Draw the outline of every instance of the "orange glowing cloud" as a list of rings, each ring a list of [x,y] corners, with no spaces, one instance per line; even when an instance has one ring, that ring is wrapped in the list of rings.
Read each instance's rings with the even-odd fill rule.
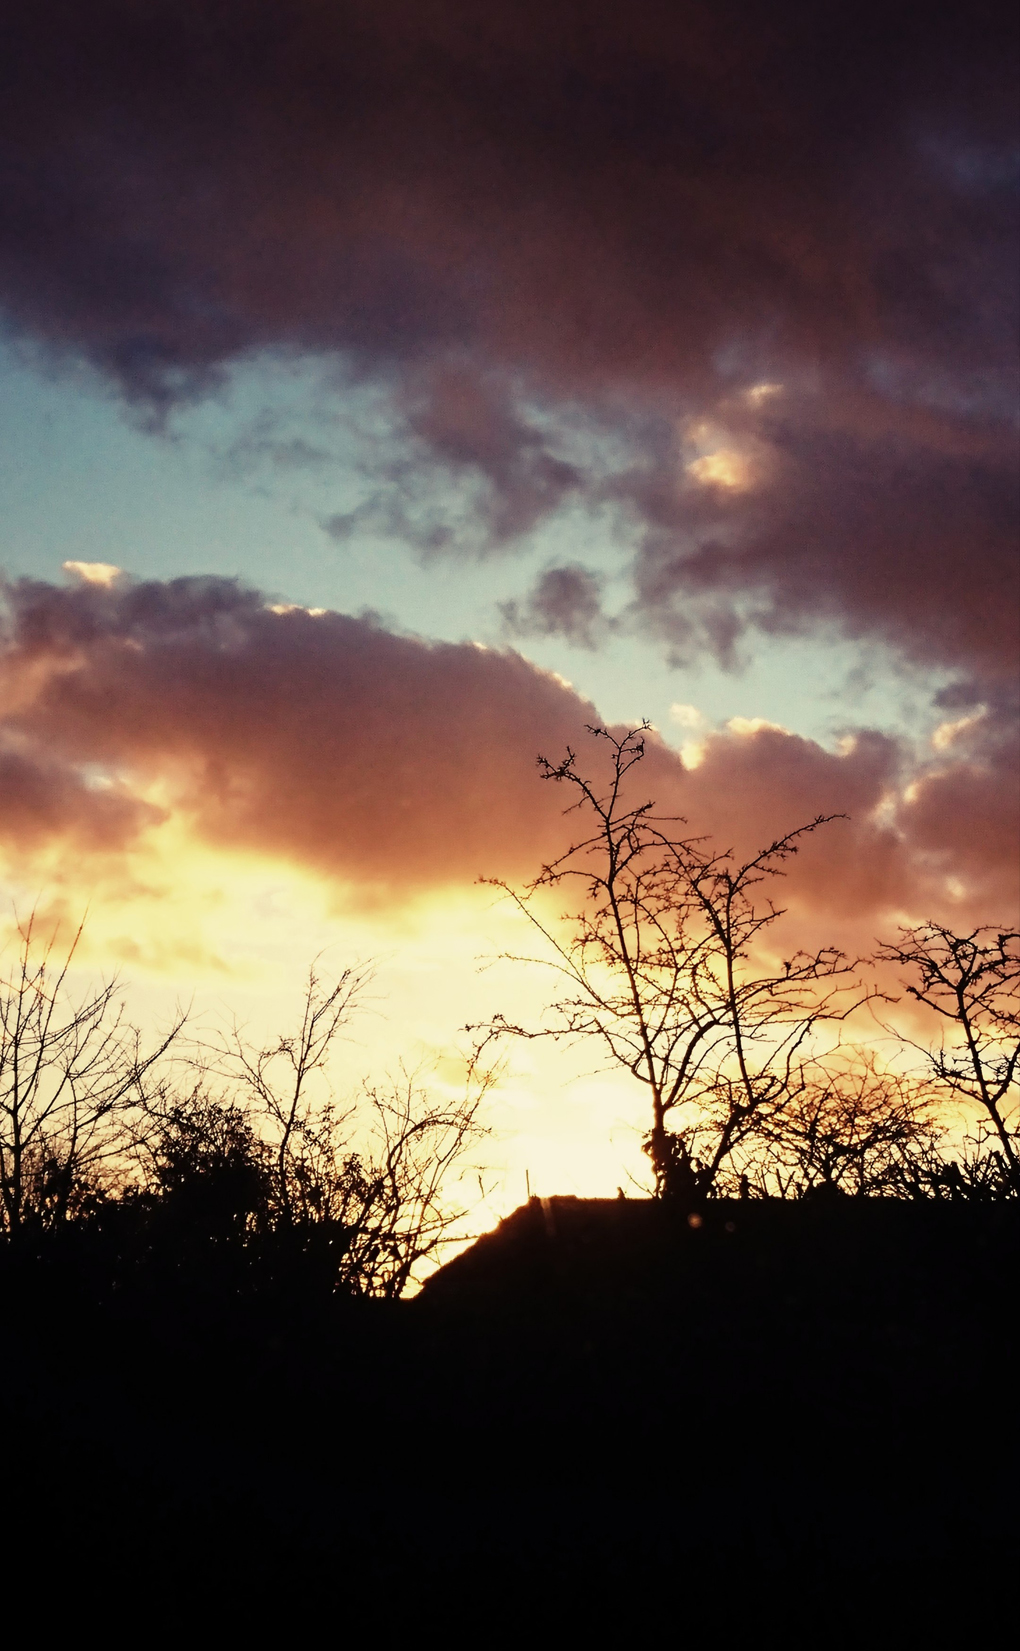
[[[536,774],[538,753],[558,758],[569,746],[598,766],[586,728],[598,713],[559,678],[534,667],[514,652],[421,641],[339,613],[267,605],[259,593],[223,579],[182,579],[163,584],[77,584],[68,590],[26,580],[8,588],[9,634],[1,660],[5,794],[0,835],[23,852],[64,841],[81,856],[122,853],[166,822],[215,850],[274,857],[389,906],[488,875],[523,881],[565,847],[577,822],[562,817],[563,795]],[[1011,837],[1016,777],[1000,725],[990,718],[970,722],[955,742],[920,765],[889,737],[861,730],[834,752],[759,719],[737,719],[721,733],[699,732],[695,767],[653,733],[635,783],[666,812],[742,854],[820,814],[850,816],[811,839],[789,882],[796,899],[839,921],[896,911],[934,912],[947,902],[998,912],[1016,896]]]

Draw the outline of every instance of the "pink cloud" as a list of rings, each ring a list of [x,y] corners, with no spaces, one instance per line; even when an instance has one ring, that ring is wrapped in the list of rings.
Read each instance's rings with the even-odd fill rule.
[[[0,830],[26,847],[62,831],[89,846],[127,845],[154,820],[131,792],[155,782],[198,837],[227,849],[266,852],[397,901],[417,891],[494,876],[523,881],[566,845],[577,826],[560,788],[538,779],[537,754],[558,759],[569,745],[588,762],[595,708],[513,652],[422,642],[340,614],[272,611],[258,593],[229,581],[186,579],[165,583],[57,589],[25,580],[9,588],[10,627],[2,661],[6,736],[21,752],[5,794]],[[635,783],[667,813],[685,816],[689,833],[712,833],[720,846],[747,852],[821,814],[848,814],[810,839],[793,867],[788,887],[798,905],[836,923],[881,922],[889,912],[976,909],[980,920],[1004,915],[1017,893],[1010,825],[1015,813],[1014,779],[982,731],[978,747],[913,764],[895,740],[865,730],[839,755],[781,729],[713,735],[693,771],[655,735]],[[114,790],[89,789],[87,771],[113,775]]]

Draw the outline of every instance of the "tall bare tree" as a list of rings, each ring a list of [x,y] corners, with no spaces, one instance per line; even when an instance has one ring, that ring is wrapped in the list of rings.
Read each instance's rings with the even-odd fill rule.
[[[504,1036],[590,1042],[601,1046],[607,1065],[621,1067],[645,1086],[650,1105],[650,1128],[646,1143],[660,1193],[691,1199],[710,1190],[731,1155],[804,1085],[803,1068],[823,1024],[842,1021],[866,996],[847,958],[834,948],[795,953],[776,967],[764,957],[766,935],[784,913],[758,891],[778,878],[805,836],[828,822],[821,817],[778,839],[745,862],[676,833],[684,822],[656,815],[652,801],[631,802],[632,773],[645,754],[644,727],[617,736],[600,727],[589,730],[610,760],[604,784],[579,771],[573,750],[557,763],[539,757],[541,777],[567,787],[590,830],[521,891],[495,879],[543,938],[542,954],[517,960],[550,968],[562,983],[541,1027],[527,1027],[498,1016],[483,1029],[486,1038]],[[582,898],[557,922],[547,915],[547,892],[576,884]]]

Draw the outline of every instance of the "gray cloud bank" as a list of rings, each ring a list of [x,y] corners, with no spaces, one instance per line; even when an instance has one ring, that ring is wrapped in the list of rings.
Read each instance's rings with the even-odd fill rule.
[[[396,497],[408,453],[478,487],[478,542],[508,544],[573,499],[615,509],[634,547],[634,616],[676,654],[709,645],[724,658],[747,626],[782,632],[830,624],[987,683],[1010,672],[1015,655],[1016,23],[1012,6],[971,0],[924,8],[898,0],[826,7],[789,0],[763,8],[729,0],[593,0],[326,4],[318,0],[99,0],[87,7],[45,0],[6,19],[0,75],[0,298],[10,326],[45,349],[88,358],[154,423],[258,351],[320,352],[389,387],[402,439],[380,465]],[[562,433],[577,412],[623,441],[632,457],[608,473],[569,450]],[[549,584],[518,609],[517,624],[550,627],[560,594]],[[736,486],[693,427],[708,421],[747,471]],[[740,399],[750,387],[775,382],[783,391],[757,405]]]

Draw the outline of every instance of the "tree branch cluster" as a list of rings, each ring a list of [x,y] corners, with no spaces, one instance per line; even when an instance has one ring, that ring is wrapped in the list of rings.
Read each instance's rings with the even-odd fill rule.
[[[601,785],[580,771],[574,751],[557,764],[539,757],[542,778],[570,789],[586,833],[521,891],[496,881],[534,927],[541,950],[521,961],[548,969],[556,985],[542,1024],[528,1027],[498,1015],[483,1028],[480,1045],[507,1036],[589,1043],[601,1050],[605,1066],[624,1070],[646,1089],[649,1124],[644,1143],[659,1195],[689,1202],[720,1193],[771,1195],[1016,1196],[1020,1191],[1017,1139],[1018,934],[981,927],[963,938],[934,922],[904,930],[869,961],[906,970],[905,992],[942,1019],[945,1036],[930,1048],[876,1019],[887,1053],[849,1039],[863,1009],[894,1001],[869,977],[865,963],[830,947],[777,959],[773,929],[784,915],[771,892],[805,839],[831,822],[822,816],[774,841],[744,862],[680,831],[685,822],[657,815],[652,801],[633,802],[631,775],[645,754],[644,727],[619,735],[592,727],[592,737],[609,755],[608,773]],[[557,921],[549,916],[548,892],[570,888],[576,896]]]
[[[183,1015],[144,1053],[139,1032],[127,1022],[114,980],[74,1001],[67,980],[81,932],[61,956],[52,935],[40,947],[31,921],[21,927],[14,965],[0,981],[0,1229],[11,1241],[30,1242],[71,1222],[114,1225],[129,1242],[204,1264],[242,1250],[274,1264],[288,1259],[332,1288],[354,1294],[396,1297],[439,1254],[467,1212],[451,1192],[485,1132],[479,1111],[494,1074],[471,1062],[463,1096],[442,1099],[416,1074],[404,1070],[388,1085],[366,1086],[345,1106],[331,1092],[328,1069],[334,1045],[364,996],[369,971],[349,969],[333,981],[310,969],[298,1029],[263,1048],[251,1045],[240,1026],[210,1043],[183,1042]]]

